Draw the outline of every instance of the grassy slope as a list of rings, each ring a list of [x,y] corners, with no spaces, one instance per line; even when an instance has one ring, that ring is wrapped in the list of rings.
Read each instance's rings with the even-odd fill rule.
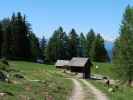
[[[133,88],[130,88],[126,86],[120,86],[120,87],[117,91],[113,92],[109,92],[107,87],[105,86],[106,85],[98,81],[93,80],[89,82],[93,83],[92,84],[96,86],[96,87],[104,92],[109,96],[110,100],[133,100]],[[105,63],[94,63],[94,67],[92,68],[92,72],[98,74],[106,76],[108,76],[112,79],[115,79],[115,74],[113,72],[113,66],[114,68],[113,64]],[[97,64],[99,67],[97,70],[95,67]]]
[[[102,83],[97,81],[93,81],[92,79],[91,83],[97,87],[97,88],[101,90],[108,95],[109,99],[112,100],[133,100],[133,88],[131,88],[124,86],[120,86],[119,89],[114,92],[109,92],[109,89]]]
[[[63,74],[56,70],[54,66],[50,65],[47,65],[32,63],[20,61],[11,61],[10,64],[16,69],[21,71],[21,75],[22,74],[25,76],[26,80],[16,80],[17,82],[17,84],[11,84],[0,82],[0,92],[3,91],[10,92],[14,94],[14,96],[8,96],[4,97],[4,100],[24,100],[25,97],[29,98],[33,100],[45,100],[46,97],[52,98],[55,100],[66,100],[71,93],[72,89],[72,82],[69,80],[65,79]],[[29,81],[31,80],[42,80],[41,82]]]
[[[115,78],[115,76],[113,72],[113,64],[109,63],[98,63],[94,62],[93,64],[95,65],[92,67],[92,73],[95,74],[93,73],[98,74],[105,76],[109,76],[111,78]],[[95,67],[97,64],[98,68]]]

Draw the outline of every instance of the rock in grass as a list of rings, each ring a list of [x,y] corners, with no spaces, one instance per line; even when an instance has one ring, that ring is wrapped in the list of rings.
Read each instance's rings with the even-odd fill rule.
[[[8,83],[13,84],[18,84],[18,82],[14,80],[8,80]]]
[[[5,93],[0,93],[0,96],[5,96],[7,94]]]
[[[0,92],[0,96],[4,96],[9,95],[10,96],[14,96],[13,93],[9,92]]]

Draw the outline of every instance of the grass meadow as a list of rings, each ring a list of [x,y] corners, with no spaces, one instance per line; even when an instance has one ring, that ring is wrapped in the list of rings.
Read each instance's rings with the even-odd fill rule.
[[[101,81],[92,80],[88,81],[91,82],[94,86],[95,84],[96,88],[100,89],[102,91],[106,94],[107,94],[110,100],[133,100],[133,88],[129,87],[128,86],[124,84],[125,85],[119,85],[119,89],[115,90],[114,92],[110,92],[109,89],[110,88],[114,88],[114,87],[112,84],[109,88],[105,85],[106,84],[101,82]],[[116,79],[114,71],[115,66],[113,64],[109,63],[97,63],[95,62],[93,67],[92,69],[92,73],[94,74],[98,74],[109,77],[111,79]],[[96,68],[96,64],[98,67],[99,68]]]
[[[11,61],[9,62],[11,66],[11,67],[18,71],[26,78],[24,79],[17,79],[13,78],[11,79],[15,82],[11,84],[11,83],[0,82],[0,92],[8,92],[14,94],[11,96],[4,96],[0,98],[3,100],[40,100],[46,100],[50,99],[57,100],[65,100],[70,96],[72,89],[73,85],[71,81],[67,79],[63,78],[66,77],[57,70],[55,68],[53,65],[48,65],[32,63],[28,62],[20,61]],[[14,72],[9,74],[11,75],[11,76],[16,73]]]

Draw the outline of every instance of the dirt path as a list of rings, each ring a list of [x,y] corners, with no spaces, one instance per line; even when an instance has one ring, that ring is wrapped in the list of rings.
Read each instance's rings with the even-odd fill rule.
[[[88,87],[92,92],[96,98],[96,100],[108,100],[107,96],[99,90],[97,89],[91,84],[85,80],[81,79],[82,82],[87,86],[88,86]]]
[[[77,79],[70,79],[73,81],[74,85],[74,89],[72,95],[69,100],[84,100],[84,95],[83,88],[80,83]]]

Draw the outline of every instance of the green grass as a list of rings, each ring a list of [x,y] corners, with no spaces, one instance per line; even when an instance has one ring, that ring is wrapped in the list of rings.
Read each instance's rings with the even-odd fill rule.
[[[104,86],[106,85],[102,83],[94,80],[90,81],[90,82],[103,92],[106,93],[109,98],[109,100],[133,100],[133,88],[130,88],[126,86],[120,86],[119,89],[118,89],[113,92],[109,92],[109,88],[106,86]],[[114,86],[109,87],[111,88]]]
[[[28,100],[46,100],[46,97],[49,97],[54,99],[55,100],[67,100],[70,95],[71,95],[73,84],[71,80],[65,79],[65,77],[69,77],[63,73],[55,68],[53,65],[38,64],[29,62],[19,61],[10,61],[11,68],[15,69],[16,70],[20,72],[14,72],[10,73],[11,77],[12,80],[16,81],[16,84],[7,83],[3,82],[0,82],[0,92],[10,92],[15,96],[8,96],[0,97],[0,100],[25,100],[26,97],[30,99]],[[131,88],[124,86],[120,86],[120,89],[114,92],[109,92],[107,87],[102,83],[97,81],[92,81],[94,80],[90,81],[93,84],[99,89],[107,94],[110,100],[133,100],[133,88]],[[113,70],[113,64],[105,63],[94,63],[94,67],[92,69],[92,73],[108,76],[113,79],[115,79],[115,76]],[[13,77],[14,76],[12,75],[16,73],[21,73],[25,78],[25,80],[21,79],[19,79],[19,80]],[[30,81],[33,80],[41,80],[41,82]],[[82,85],[84,89],[85,90],[86,90],[86,87],[83,83]],[[97,64],[99,67],[97,70],[95,67]],[[90,91],[85,91],[86,93],[90,94]],[[87,97],[86,95],[86,100],[88,99],[90,95],[88,95]]]
[[[133,88],[130,88],[125,85],[120,85],[118,90],[117,90],[114,92],[109,92],[108,86],[107,88],[104,83],[94,80],[89,81],[94,85],[100,90],[101,90],[108,95],[108,96],[110,100],[133,100]],[[109,77],[111,79],[116,79],[114,69],[115,66],[113,64],[109,63],[96,63],[95,61],[93,68],[92,67],[92,72],[93,74],[97,74]],[[94,67],[97,66],[96,65],[100,67],[98,68]],[[112,84],[111,88],[114,87]]]
[[[113,79],[116,78],[114,72],[113,67],[114,69],[114,65],[111,63],[98,63],[94,62],[93,64],[94,66],[92,68],[92,72],[93,74],[97,74],[105,76],[107,76]],[[99,68],[96,68],[96,64],[98,67]]]
[[[28,62],[20,61],[10,61],[10,64],[14,69],[19,71],[25,78],[25,80],[19,80],[14,78],[10,78],[15,81],[16,81],[16,84],[7,83],[3,82],[0,82],[0,92],[10,92],[15,95],[14,96],[10,96],[0,97],[3,100],[26,100],[23,98],[29,98],[29,100],[44,100],[49,97],[49,98],[53,98],[55,100],[66,100],[70,96],[72,89],[73,85],[71,80],[65,79],[66,76],[61,73],[60,71],[56,70],[56,68],[52,65],[48,65],[32,63]],[[40,82],[34,81],[32,80],[41,80]],[[11,75],[15,73],[14,71]]]

